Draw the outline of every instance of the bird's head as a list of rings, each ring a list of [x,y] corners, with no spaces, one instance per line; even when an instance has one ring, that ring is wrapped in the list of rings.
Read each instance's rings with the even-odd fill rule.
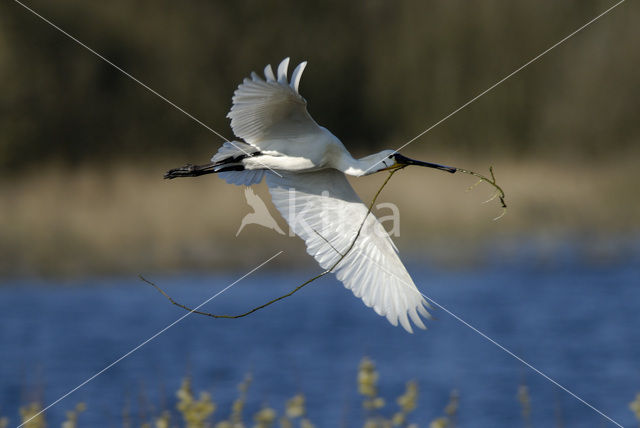
[[[374,172],[393,170],[402,168],[413,165],[427,167],[454,173],[458,170],[454,167],[451,167],[433,163],[421,161],[409,158],[393,150],[387,150],[380,152],[378,155],[380,158]]]

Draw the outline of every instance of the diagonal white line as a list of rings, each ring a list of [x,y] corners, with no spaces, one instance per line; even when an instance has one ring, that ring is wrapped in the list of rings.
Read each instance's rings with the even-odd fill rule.
[[[395,278],[412,292],[417,293],[467,327],[503,351],[528,367],[532,370],[570,395],[619,427],[624,428],[623,426],[610,417],[552,378],[504,346],[445,307],[423,293],[414,285],[408,283],[387,269],[375,260],[370,257],[360,249],[352,249],[368,260],[382,271]]]
[[[507,80],[563,43],[605,15],[624,2],[626,0],[621,0],[609,8],[559,41],[536,56],[486,89],[444,117],[395,150],[394,153],[398,152],[457,113]],[[373,165],[364,172],[366,173],[383,161],[380,161]]]
[[[120,72],[152,93],[202,126],[247,155],[251,157],[253,155],[231,141],[230,141],[218,132],[176,104],[158,92],[135,77],[102,55],[81,41],[23,3],[18,0],[13,1],[18,4],[28,11],[60,32]],[[257,162],[277,175],[282,177],[278,172],[257,160]]]
[[[22,423],[16,428],[19,428],[25,425],[38,416],[93,380],[153,340],[206,304],[214,299],[274,259],[284,252],[282,250],[275,254],[229,285],[191,310],[156,333],[96,373],[54,401]]]

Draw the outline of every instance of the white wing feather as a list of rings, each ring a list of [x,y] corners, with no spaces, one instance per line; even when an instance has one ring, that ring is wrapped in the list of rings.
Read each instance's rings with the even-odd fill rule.
[[[308,253],[313,256],[324,269],[330,269],[340,258],[342,253],[348,252],[333,271],[339,280],[368,306],[373,308],[379,315],[385,316],[395,326],[399,322],[408,332],[412,332],[409,318],[420,328],[426,328],[418,314],[430,317],[426,309],[427,303],[417,289],[398,256],[395,246],[382,226],[372,214],[368,216],[360,235],[351,251],[347,252],[368,209],[358,197],[342,172],[332,169],[314,172],[293,174],[282,172],[282,178],[267,172],[266,179],[274,204],[289,224],[292,230],[305,241]]]
[[[264,70],[265,80],[255,73],[251,73],[251,78],[246,78],[234,93],[232,107],[227,117],[231,119],[231,126],[235,135],[250,144],[263,150],[267,150],[272,143],[282,142],[282,140],[294,140],[302,135],[308,138],[309,134],[315,134],[322,133],[321,129],[308,113],[306,107],[306,100],[298,93],[298,87],[306,62],[299,64],[294,71],[290,83],[287,79],[287,73],[289,58],[285,58],[278,67],[276,76],[269,64]]]

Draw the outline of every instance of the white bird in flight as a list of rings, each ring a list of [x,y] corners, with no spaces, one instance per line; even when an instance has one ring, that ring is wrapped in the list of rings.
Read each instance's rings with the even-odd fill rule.
[[[165,178],[185,177],[216,173],[229,183],[248,186],[266,180],[274,204],[296,234],[305,241],[308,253],[325,269],[331,268],[341,282],[366,304],[396,327],[400,323],[408,332],[412,332],[411,320],[418,328],[426,329],[420,315],[430,319],[427,302],[418,290],[400,259],[397,248],[383,227],[357,195],[344,175],[361,176],[414,164],[456,173],[456,168],[410,159],[390,149],[359,159],[353,158],[341,141],[328,130],[315,122],[306,109],[307,101],[297,92],[306,61],[297,65],[289,81],[287,77],[289,58],[285,58],[274,73],[270,64],[265,67],[263,78],[254,72],[239,85],[233,96],[231,109],[228,114],[234,134],[243,141],[225,142],[207,165],[189,165],[167,171]],[[354,238],[364,220],[362,231],[353,245]]]

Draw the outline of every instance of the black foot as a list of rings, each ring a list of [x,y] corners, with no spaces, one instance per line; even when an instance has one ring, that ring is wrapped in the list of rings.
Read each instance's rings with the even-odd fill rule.
[[[182,167],[172,169],[168,171],[164,174],[164,179],[171,179],[181,177],[193,177],[212,173],[216,172],[214,169],[215,165],[212,163],[204,165],[196,165],[188,164]]]

